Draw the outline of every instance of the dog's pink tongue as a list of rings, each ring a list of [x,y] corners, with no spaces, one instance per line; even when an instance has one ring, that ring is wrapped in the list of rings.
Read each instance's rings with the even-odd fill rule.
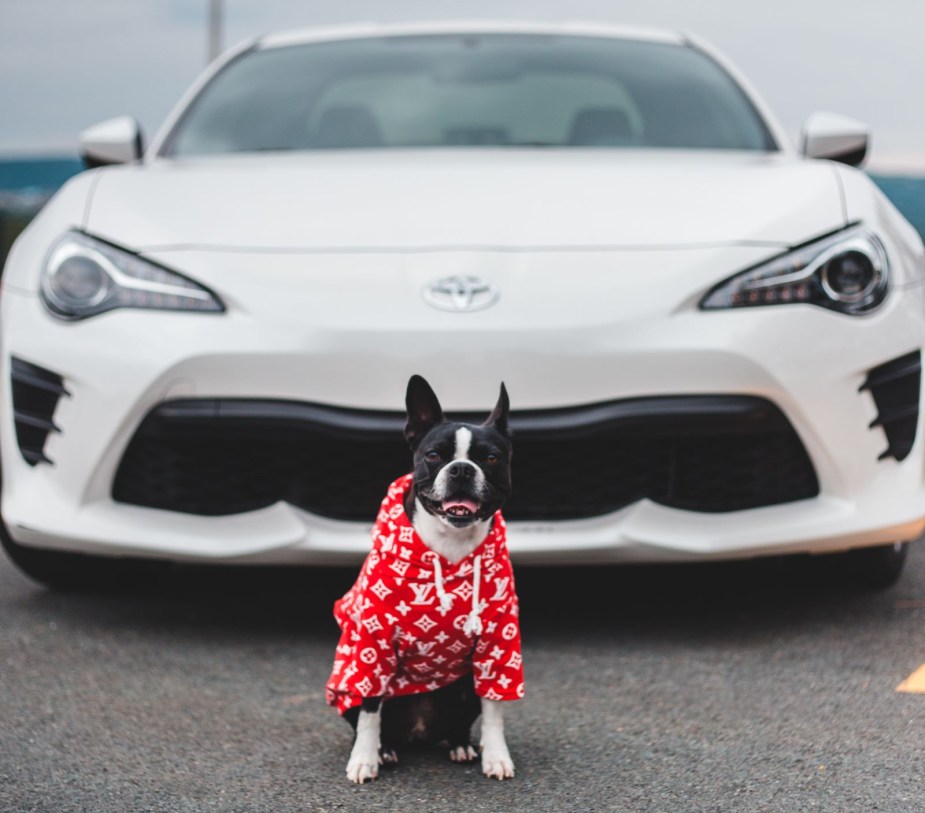
[[[478,508],[478,504],[470,500],[448,501],[443,502],[442,507],[445,513],[457,509],[464,509],[472,513],[476,512]]]

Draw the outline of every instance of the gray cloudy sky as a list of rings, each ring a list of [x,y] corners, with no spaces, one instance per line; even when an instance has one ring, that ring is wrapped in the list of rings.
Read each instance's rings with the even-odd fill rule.
[[[528,0],[226,0],[225,46],[252,35],[283,28],[354,21],[457,18],[579,19],[679,28],[699,34],[719,48],[745,72],[795,139],[804,118],[815,109],[826,109],[859,118],[873,127],[872,169],[925,169],[925,96],[921,87],[925,72],[925,4],[920,0],[883,0],[861,3],[831,0]],[[74,152],[78,131],[110,116],[132,112],[150,135],[205,64],[207,0],[0,0],[0,153]]]

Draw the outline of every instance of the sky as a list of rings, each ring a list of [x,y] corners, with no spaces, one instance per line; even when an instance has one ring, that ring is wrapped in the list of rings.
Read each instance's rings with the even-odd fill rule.
[[[252,36],[281,29],[350,22],[446,19],[521,19],[551,21],[575,20],[648,25],[694,32],[715,46],[739,67],[770,106],[794,141],[806,116],[819,109],[855,117],[871,127],[873,135],[869,169],[925,174],[925,106],[921,83],[925,75],[925,4],[920,0],[880,0],[861,4],[835,0],[549,0],[225,0],[225,47]],[[0,155],[75,154],[78,132],[94,123],[126,113],[136,116],[148,136],[155,132],[179,98],[207,63],[208,0],[0,0]]]

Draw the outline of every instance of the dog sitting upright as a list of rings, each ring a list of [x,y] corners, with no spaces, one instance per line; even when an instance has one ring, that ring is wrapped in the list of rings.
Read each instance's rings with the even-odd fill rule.
[[[511,447],[508,427],[509,401],[503,383],[497,405],[483,425],[447,422],[435,393],[424,379],[414,375],[408,383],[406,437],[413,451],[414,471],[391,484],[372,531],[373,547],[354,586],[335,605],[335,616],[342,630],[326,697],[355,728],[356,737],[346,770],[348,779],[359,784],[377,777],[380,764],[397,761],[396,748],[413,742],[448,743],[452,761],[467,762],[478,759],[470,741],[470,728],[481,712],[482,771],[487,777],[513,778],[514,768],[504,736],[502,701],[520,699],[524,692],[517,599],[500,508],[511,492]]]

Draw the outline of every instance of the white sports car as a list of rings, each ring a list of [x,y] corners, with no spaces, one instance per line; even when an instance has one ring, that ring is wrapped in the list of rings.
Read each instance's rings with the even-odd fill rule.
[[[862,124],[828,113],[812,116],[797,151],[744,79],[707,45],[679,33],[588,26],[481,23],[354,27],[282,33],[258,39],[228,54],[198,81],[145,151],[133,119],[114,119],[84,133],[81,149],[93,168],[68,182],[18,240],[2,275],[0,368],[3,543],[24,571],[48,583],[76,583],[121,558],[228,563],[345,564],[359,561],[369,549],[368,530],[387,484],[411,465],[402,435],[404,389],[411,373],[424,374],[451,412],[486,415],[503,380],[512,396],[515,494],[506,509],[512,557],[519,563],[593,563],[694,560],[853,550],[872,582],[888,583],[899,575],[907,546],[925,527],[920,357],[925,331],[925,258],[920,237],[858,169],[869,139]]]

